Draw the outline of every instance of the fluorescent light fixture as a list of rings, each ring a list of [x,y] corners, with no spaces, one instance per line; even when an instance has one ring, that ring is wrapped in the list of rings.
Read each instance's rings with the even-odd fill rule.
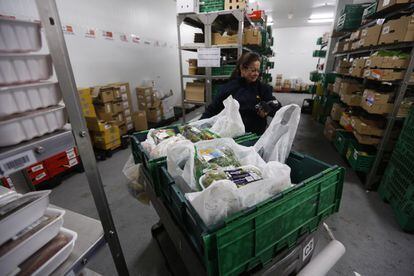
[[[292,19],[293,17],[293,13],[291,12],[289,13],[288,14],[288,19]]]
[[[311,19],[333,19],[334,15],[333,13],[313,13],[315,14],[310,14],[312,15],[308,18]]]
[[[334,21],[334,19],[332,18],[327,18],[317,19],[313,19],[309,18],[308,21],[308,23],[329,23]]]

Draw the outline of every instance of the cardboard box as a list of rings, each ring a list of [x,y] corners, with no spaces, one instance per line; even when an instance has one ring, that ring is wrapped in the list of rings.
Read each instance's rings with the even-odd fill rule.
[[[106,103],[102,105],[95,105],[96,113],[98,118],[102,120],[108,121],[108,118],[110,118],[116,114],[115,112],[114,114],[112,107],[112,103]]]
[[[233,35],[225,35],[227,34],[222,35],[219,33],[212,33],[212,45],[220,45],[233,44],[237,44],[237,40],[238,36],[237,34]]]
[[[147,130],[148,128],[146,113],[145,111],[137,111],[139,112],[134,112],[132,118],[134,127],[136,131],[140,131]]]
[[[351,120],[351,124],[354,130],[355,131],[362,135],[378,136],[379,137],[383,136],[384,132],[384,130],[378,126],[381,124],[371,120],[367,120],[361,117],[353,117]]]
[[[388,8],[395,5],[399,4],[408,3],[411,1],[409,0],[380,0],[378,1],[377,12]]]
[[[94,105],[91,103],[89,103],[81,102],[81,106],[82,112],[84,117],[90,117],[94,118],[98,115],[96,115],[96,111]]]
[[[94,142],[94,147],[99,149],[108,150],[112,150],[117,148],[120,147],[121,143],[121,142],[120,138],[119,138],[115,140],[107,143],[100,141],[98,141]]]
[[[122,98],[122,93],[119,86],[111,86],[113,90],[114,100],[121,100]]]
[[[392,110],[392,104],[387,103],[385,104],[371,104],[368,102],[363,98],[361,101],[361,107],[369,113],[372,114],[386,114],[391,112]]]
[[[125,123],[124,121],[124,117],[123,113],[118,113],[118,114],[112,117],[113,118],[112,121],[116,123],[118,126],[123,124]]]
[[[352,131],[352,127],[351,122],[352,116],[351,116],[344,112],[341,117],[339,123],[346,131]]]
[[[225,5],[224,9],[227,10],[244,9],[245,9],[247,4],[246,1],[247,0],[225,0]]]
[[[381,25],[374,25],[374,26],[366,28],[361,31],[361,36],[359,42],[359,47],[365,47],[374,46],[378,44],[378,41],[381,33],[382,27]]]
[[[115,125],[114,123],[110,122],[106,122],[97,118],[85,118],[87,124],[88,130],[95,132],[101,132],[111,127],[111,125]]]
[[[341,94],[341,101],[345,103],[349,106],[360,106],[362,98],[362,95],[360,94]]]
[[[384,57],[378,56],[370,56],[366,59],[365,66],[365,67],[370,68],[383,68],[383,63]]]
[[[123,135],[127,134],[128,130],[126,126],[126,124],[119,126],[120,135],[122,136]]]
[[[362,77],[364,72],[364,68],[362,67],[351,67],[349,70],[349,75],[356,77]]]
[[[147,96],[151,96],[153,95],[153,91],[152,87],[146,86],[141,86],[136,88],[136,94],[138,95]]]
[[[361,32],[361,30],[357,30],[353,32],[352,32],[350,37],[349,39],[350,41],[354,41],[359,40]]]
[[[352,67],[362,68],[365,67],[366,59],[362,58],[356,58],[358,59],[354,59],[352,63]]]
[[[324,135],[328,140],[332,142],[335,138],[335,136],[337,129],[341,129],[340,125],[329,117],[326,119],[324,131]]]
[[[341,93],[340,92],[341,82],[342,84],[343,79],[339,77],[336,77],[335,82],[333,86],[333,92],[337,94]]]
[[[405,69],[408,67],[409,61],[408,59],[401,59],[396,56],[390,57],[385,57],[377,56],[373,55],[368,58],[365,65],[366,67],[371,69],[376,68],[401,69]]]
[[[381,142],[381,138],[379,138],[371,136],[366,135],[362,135],[355,131],[353,131],[355,137],[360,144],[369,145],[377,145]]]
[[[205,85],[204,83],[194,82],[190,83],[190,82],[186,84],[185,93],[185,99],[191,101],[204,102],[205,100]]]
[[[121,82],[117,82],[119,83],[115,83],[109,84],[115,89],[119,89],[119,90],[121,93],[121,97],[122,101],[126,102],[127,101],[130,108],[132,106],[132,102],[130,90],[129,83]]]
[[[349,61],[345,60],[340,60],[338,63],[337,67],[342,68],[349,68],[351,67],[353,63]]]
[[[409,16],[404,16],[398,19],[390,20],[383,25],[382,30],[378,44],[388,44],[396,42],[410,42],[414,40],[414,14]]]
[[[339,53],[344,52],[344,48],[345,44],[347,44],[350,42],[348,41],[340,41],[336,43],[334,48],[333,53]]]
[[[356,92],[362,92],[364,88],[361,84],[354,82],[342,81],[340,85],[339,95],[358,93]]]
[[[349,69],[351,68],[336,68],[335,72],[342,75],[349,75]]]
[[[346,42],[343,46],[343,51],[345,52],[350,51],[352,46],[352,42],[348,42],[347,44]]]
[[[342,115],[342,113],[344,113],[346,109],[346,107],[338,103],[334,103],[332,107],[330,115],[332,120],[337,121],[339,121]]]
[[[81,104],[83,103],[87,103],[92,104],[93,100],[92,101],[91,89],[89,88],[78,88],[79,99],[80,99]]]
[[[391,101],[391,100],[394,95],[393,93],[380,93],[370,89],[365,89],[363,95],[364,100],[365,100],[370,104],[385,104]]]
[[[147,121],[153,123],[157,123],[161,121],[163,117],[163,111],[162,106],[158,106],[160,107],[152,108],[148,108],[147,112],[146,110],[147,116]]]
[[[94,131],[92,137],[93,135],[93,143],[95,144],[96,142],[106,144],[116,140],[120,138],[120,132],[118,126],[112,123],[106,123],[103,131]]]
[[[98,103],[105,103],[112,102],[114,99],[113,91],[112,87],[95,87],[94,90],[94,94],[97,94],[97,97],[94,98],[94,101]]]
[[[351,44],[351,50],[355,50],[359,48],[360,46],[360,42],[358,41],[354,42]]]
[[[403,79],[405,72],[406,71],[395,71],[392,69],[365,69],[363,75],[365,78],[377,80],[386,81],[390,81],[399,80]]]
[[[112,105],[112,112],[113,114],[117,114],[123,112],[124,110],[124,108],[122,102],[113,102]]]
[[[253,28],[245,28],[243,32],[243,45],[254,45],[261,46],[262,44],[262,35],[259,29]]]

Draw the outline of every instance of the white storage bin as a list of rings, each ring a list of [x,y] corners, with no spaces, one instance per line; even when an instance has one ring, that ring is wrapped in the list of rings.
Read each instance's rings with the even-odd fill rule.
[[[37,199],[21,208],[4,218],[0,220],[0,245],[2,244],[14,236],[19,232],[43,216],[46,209],[49,203],[49,197],[50,191],[40,191],[38,192],[31,192],[23,195],[19,195],[19,198],[36,196]]]
[[[0,118],[9,115],[47,107],[57,105],[61,101],[62,97],[59,84],[50,82],[45,82],[41,83],[14,86],[0,87]]]
[[[0,121],[0,147],[8,146],[17,144],[23,141],[26,141],[63,128],[66,122],[66,117],[63,106],[48,107],[50,108],[40,109],[35,111],[17,114],[17,116],[13,116],[6,117],[4,121]]]
[[[28,21],[10,19],[4,18],[0,18],[0,52],[23,52],[36,51],[40,50],[41,46],[40,23]]]
[[[52,216],[57,216],[57,217],[27,238],[21,242],[9,251],[0,257],[0,271],[6,275],[11,272],[15,271],[22,262],[23,262],[47,243],[58,234],[63,224],[63,216],[65,211],[56,209],[48,208],[45,213],[45,215]],[[24,235],[24,231],[28,231],[37,226],[32,224],[29,228],[24,229],[23,232],[18,234]],[[35,224],[40,222],[38,220]]]
[[[74,247],[76,239],[77,239],[77,233],[71,230],[62,227],[60,231],[60,232],[68,238],[69,238],[69,242],[62,248],[52,257],[34,272],[30,275],[33,276],[38,276],[49,275],[55,270],[68,258],[72,251]]]
[[[41,80],[46,80],[50,78],[52,74],[52,66],[51,59],[50,55],[15,55],[5,54],[0,56],[0,85],[6,85],[27,83],[34,82]]]

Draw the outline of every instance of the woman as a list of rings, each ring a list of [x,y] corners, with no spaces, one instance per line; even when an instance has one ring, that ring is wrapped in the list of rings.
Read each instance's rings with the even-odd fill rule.
[[[201,118],[202,119],[211,117],[221,112],[224,108],[223,102],[228,96],[232,95],[234,99],[238,101],[240,105],[240,112],[245,128],[245,132],[252,132],[260,135],[264,133],[267,125],[267,116],[273,116],[277,110],[281,107],[280,103],[276,101],[272,94],[272,88],[268,85],[261,83],[258,79],[260,72],[260,56],[255,53],[246,53],[238,60],[236,68],[231,76],[230,81],[222,86],[213,101],[206,109]]]

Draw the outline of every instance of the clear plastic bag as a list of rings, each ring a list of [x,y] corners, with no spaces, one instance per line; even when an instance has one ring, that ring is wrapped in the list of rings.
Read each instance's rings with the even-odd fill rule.
[[[254,146],[255,149],[266,162],[273,161],[278,161],[284,164],[290,152],[297,129],[300,119],[301,108],[296,104],[292,104],[283,107],[276,113],[267,129]]]
[[[135,164],[131,154],[124,166],[122,171],[128,180],[127,186],[130,194],[140,202],[144,204],[149,205],[150,200],[145,190],[145,182],[142,175],[142,164]]]

